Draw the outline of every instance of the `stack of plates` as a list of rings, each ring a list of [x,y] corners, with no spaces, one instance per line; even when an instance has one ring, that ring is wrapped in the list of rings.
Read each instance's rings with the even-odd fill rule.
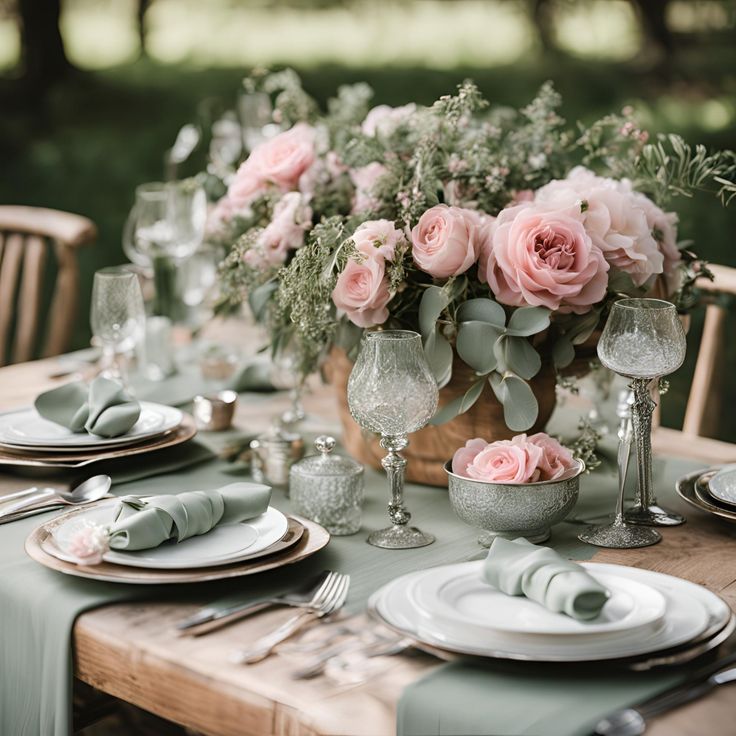
[[[484,581],[481,574],[483,561],[443,566],[406,575],[383,587],[372,596],[369,604],[372,611],[391,627],[427,645],[457,653],[505,659],[556,662],[583,662],[605,660],[627,660],[702,644],[732,626],[729,606],[717,596],[698,585],[660,573],[609,564],[583,563],[586,570],[610,590],[611,596],[598,617],[590,621],[578,621],[565,615],[551,612],[528,598],[504,595]]]
[[[148,584],[195,582],[249,574],[302,559],[322,548],[329,539],[329,534],[316,524],[285,515],[271,506],[260,516],[244,522],[219,525],[206,534],[189,538],[179,543],[168,542],[154,549],[135,551],[110,550],[104,555],[102,564],[92,566],[78,565],[65,550],[69,538],[81,523],[91,522],[105,526],[113,521],[117,500],[105,500],[91,507],[72,511],[45,523],[32,532],[26,543],[26,549],[33,558],[47,566],[68,574],[114,582]]]
[[[710,468],[705,471],[700,470],[689,474],[678,480],[676,488],[679,495],[686,501],[701,510],[731,521],[736,521],[736,465],[729,465]]]
[[[196,431],[191,420],[178,409],[150,402],[141,402],[141,412],[139,420],[126,434],[110,439],[84,433],[74,433],[63,427],[40,417],[34,408],[18,410],[0,415],[0,464],[39,466],[78,467],[102,459],[108,459],[141,453],[186,441],[192,437]]]

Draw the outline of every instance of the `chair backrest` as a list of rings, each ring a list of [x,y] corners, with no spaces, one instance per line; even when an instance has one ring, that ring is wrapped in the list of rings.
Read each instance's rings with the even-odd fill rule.
[[[23,362],[36,357],[41,322],[42,296],[46,287],[44,283],[47,258],[50,252],[56,260],[56,279],[48,313],[46,332],[40,351],[43,356],[57,355],[67,350],[73,327],[79,288],[79,273],[76,250],[94,241],[98,232],[92,221],[79,215],[43,208],[7,205],[0,207],[0,366],[13,362]]]
[[[713,281],[703,279],[697,282],[702,293],[705,312],[702,335],[682,429],[676,430],[659,426],[655,430],[653,438],[654,449],[663,453],[713,462],[736,462],[736,444],[712,439],[722,408],[719,386],[725,336],[724,331],[728,307],[719,296],[724,295],[736,295],[736,269],[718,265],[708,265],[715,277]]]

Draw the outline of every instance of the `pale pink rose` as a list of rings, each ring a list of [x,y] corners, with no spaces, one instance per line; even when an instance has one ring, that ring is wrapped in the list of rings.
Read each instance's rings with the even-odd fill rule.
[[[385,262],[383,258],[361,255],[362,261],[350,259],[338,279],[332,294],[333,301],[340,310],[344,311],[350,321],[360,327],[371,327],[385,322],[389,314],[386,306],[391,297],[385,272]]]
[[[512,306],[540,306],[563,312],[585,313],[605,296],[608,281],[607,274],[609,267],[600,249],[593,244],[582,223],[572,210],[547,211],[535,205],[523,204],[503,210],[496,220],[491,247],[484,249],[484,260],[479,267],[479,279],[487,282],[499,302]]]
[[[475,229],[474,234],[475,241],[474,248],[479,255],[492,246],[492,239],[496,223],[496,218],[480,210],[463,209],[463,215],[473,223]]]
[[[480,438],[475,438],[467,441],[464,447],[458,448],[453,456],[452,463],[452,472],[456,474],[465,476],[467,472],[467,468],[473,461],[478,454],[487,447],[489,443]]]
[[[305,232],[312,226],[312,209],[303,202],[302,195],[298,192],[289,192],[281,198],[274,208],[271,222],[262,232],[258,239],[258,247],[264,254],[268,262],[272,264],[284,263],[289,250],[299,249],[304,243]]]
[[[412,253],[415,262],[420,269],[437,278],[446,278],[453,275],[458,275],[469,269],[477,261],[479,245],[476,235],[476,215],[471,211],[441,204],[431,208],[424,213],[411,233]]]
[[[251,203],[266,192],[266,187],[263,181],[258,178],[254,173],[246,160],[237,170],[233,179],[228,188],[227,197],[233,213],[247,210]]]
[[[395,131],[397,127],[413,115],[416,111],[416,106],[413,102],[403,106],[393,107],[386,105],[380,105],[371,109],[362,123],[362,132],[367,136],[375,137],[378,136],[389,136]]]
[[[380,205],[380,200],[375,197],[373,191],[379,179],[387,173],[386,167],[382,164],[378,162],[373,162],[368,165],[350,170],[349,173],[350,178],[355,188],[355,194],[353,199],[352,212],[355,213],[368,212],[377,209]]]
[[[542,449],[536,445],[528,442],[525,435],[519,435],[510,440],[494,441],[476,455],[466,469],[466,474],[469,478],[485,482],[504,483],[523,483],[536,482],[539,478],[540,473],[538,466],[542,456]]]
[[[541,432],[528,437],[527,441],[541,448],[542,456],[538,465],[541,472],[540,480],[555,480],[561,477],[574,468],[576,464],[571,452],[556,440],[545,433]]]
[[[65,546],[65,551],[77,559],[80,564],[93,565],[101,563],[103,556],[109,549],[109,536],[104,528],[96,524],[86,523],[78,528],[72,535]]]
[[[374,257],[379,256],[386,260],[392,261],[394,259],[395,249],[398,243],[404,239],[403,233],[396,228],[393,221],[383,219],[367,221],[359,226],[352,237],[357,250],[365,255]]]
[[[579,210],[581,219],[592,241],[603,253],[607,261],[613,266],[629,274],[636,285],[642,285],[654,275],[662,272],[664,259],[654,239],[638,194],[633,191],[629,181],[599,177],[583,167],[575,167],[566,179],[552,181],[537,192],[535,202],[556,209],[568,208]]]
[[[525,189],[523,190],[516,190],[513,194],[513,199],[512,204],[519,204],[529,202],[533,202],[535,198],[535,192],[530,189]]]
[[[235,215],[235,211],[232,202],[226,194],[213,206],[209,209],[206,224],[206,235],[215,235],[224,231],[229,223]]]
[[[293,128],[265,141],[256,147],[242,166],[259,182],[272,184],[285,191],[296,188],[300,178],[312,165],[315,159],[315,130],[306,123],[298,123]]]

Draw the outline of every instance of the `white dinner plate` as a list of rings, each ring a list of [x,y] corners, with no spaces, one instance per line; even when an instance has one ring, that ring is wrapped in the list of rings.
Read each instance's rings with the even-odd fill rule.
[[[222,524],[205,534],[189,538],[179,543],[167,542],[154,549],[134,551],[109,550],[103,557],[105,562],[133,567],[167,570],[188,569],[229,564],[239,562],[246,558],[263,551],[283,538],[288,529],[288,520],[282,513],[270,506],[265,513],[253,519],[238,523]],[[59,549],[61,560],[69,557],[63,553],[65,538],[83,519],[104,525],[111,522],[117,501],[89,509],[86,513],[76,514],[68,523],[59,525],[52,534]]]
[[[13,449],[31,449],[35,452],[54,451],[52,452],[89,450],[116,447],[147,440],[173,430],[181,424],[184,414],[178,409],[160,404],[148,402],[141,402],[141,414],[135,425],[125,434],[117,437],[107,438],[85,433],[75,433],[62,426],[40,417],[33,407],[0,415],[0,445]]]
[[[736,506],[736,465],[729,465],[722,468],[709,477],[705,483],[707,490],[715,499],[731,506]],[[703,473],[704,477],[710,473]]]
[[[619,634],[595,635],[583,637],[526,635],[488,630],[482,637],[475,631],[428,616],[418,609],[412,598],[412,587],[417,578],[437,571],[424,571],[401,577],[376,592],[369,601],[370,608],[390,626],[429,645],[465,654],[510,659],[540,661],[588,661],[626,658],[668,649],[694,640],[707,629],[727,623],[730,612],[722,600],[702,587],[681,579],[645,570],[594,563],[582,563],[590,572],[622,576],[655,588],[666,598],[666,611],[662,621],[651,628],[637,630],[627,637]],[[458,568],[479,563],[463,563],[452,567]]]
[[[652,587],[615,574],[596,573],[595,578],[612,593],[599,615],[593,620],[582,621],[550,611],[541,605],[521,596],[507,595],[488,584],[482,577],[483,561],[468,565],[448,566],[433,575],[424,575],[416,579],[411,591],[413,599],[418,608],[444,620],[484,630],[531,635],[577,636],[594,634],[603,635],[618,633],[630,634],[634,631],[654,626],[664,616],[666,604],[664,596]]]

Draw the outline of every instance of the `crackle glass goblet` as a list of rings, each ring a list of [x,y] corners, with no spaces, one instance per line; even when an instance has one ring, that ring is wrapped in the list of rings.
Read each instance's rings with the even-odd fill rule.
[[[425,546],[434,542],[434,537],[408,524],[411,516],[403,501],[404,478],[407,461],[400,453],[408,444],[407,435],[424,427],[435,413],[438,402],[438,388],[425,356],[420,335],[416,332],[401,330],[366,332],[359,355],[348,381],[347,396],[351,415],[362,428],[381,435],[381,445],[388,453],[381,462],[390,482],[391,499],[387,508],[392,526],[371,533],[367,541],[374,546],[391,549],[405,549]]]
[[[683,363],[686,351],[685,333],[674,305],[663,300],[643,298],[621,299],[614,304],[598,344],[598,355],[604,366],[632,380],[630,386],[634,395],[632,414],[637,463],[638,491],[634,506],[624,513],[626,522],[655,526],[670,526],[684,523],[684,517],[658,506],[652,484],[652,465],[651,432],[652,414],[656,405],[651,395],[650,386],[652,381],[677,370]]]

